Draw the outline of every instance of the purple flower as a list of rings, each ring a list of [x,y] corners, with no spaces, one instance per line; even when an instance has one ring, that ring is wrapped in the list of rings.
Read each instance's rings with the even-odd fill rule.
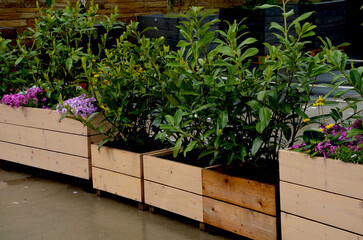
[[[80,115],[84,117],[98,111],[98,107],[94,104],[96,101],[95,97],[87,98],[85,94],[80,95],[80,96],[64,101],[63,104],[58,104],[56,108],[57,112],[61,114],[63,114],[69,111],[73,113],[76,116]]]
[[[4,104],[9,105],[14,108],[17,108],[21,106],[36,106],[38,102],[38,96],[46,91],[34,86],[26,89],[28,90],[14,94],[12,94],[4,95],[0,103]],[[45,99],[44,101],[48,100],[46,98],[42,98]]]

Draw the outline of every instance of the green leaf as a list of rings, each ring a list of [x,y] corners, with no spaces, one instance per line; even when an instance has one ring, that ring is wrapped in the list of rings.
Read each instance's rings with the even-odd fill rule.
[[[257,94],[257,98],[259,101],[263,101],[266,95],[266,91],[261,91]]]
[[[271,22],[270,27],[270,29],[276,29],[282,32],[285,32],[284,27],[275,22]]]
[[[62,115],[59,120],[60,121],[62,121],[68,114],[69,116],[69,112],[67,111],[66,113],[62,114]]]
[[[265,126],[263,127],[267,127],[269,125],[271,118],[271,112],[269,108],[264,107],[259,110],[259,114],[260,122]]]
[[[193,150],[198,141],[193,141],[189,143],[184,151],[184,157],[186,157],[187,152],[189,152]]]
[[[246,50],[240,58],[241,61],[249,57],[255,56],[258,52],[258,49],[256,48],[250,48]]]
[[[98,152],[102,146],[111,140],[111,138],[106,138],[104,139],[99,143],[98,148]]]
[[[256,130],[260,133],[262,133],[266,126],[260,122],[259,121],[256,125]]]
[[[242,162],[245,162],[245,158],[247,155],[247,147],[246,146],[242,146],[241,149],[241,158]]]
[[[208,32],[202,36],[198,42],[197,47],[198,48],[199,48],[208,44],[209,43],[211,43],[215,35],[214,36],[214,32],[210,31]]]
[[[182,143],[182,138],[179,138],[176,143],[174,147],[173,153],[173,157],[176,158],[180,151],[180,150]]]
[[[263,142],[262,138],[263,137],[259,136],[255,138],[252,144],[252,147],[251,152],[253,156],[257,153],[261,146]]]
[[[88,122],[97,115],[99,114],[99,112],[95,112],[93,113],[87,118],[87,122]]]
[[[168,123],[173,126],[175,125],[174,118],[170,115],[166,115],[165,118]]]
[[[17,65],[23,60],[24,56],[19,57],[17,60],[16,60],[14,64]]]
[[[262,104],[255,100],[250,100],[252,101],[247,102],[247,105],[251,107],[251,108],[255,110],[260,110],[258,109],[262,108]]]
[[[316,35],[315,34],[315,32],[311,31],[310,31],[306,33],[301,36],[301,38],[305,38],[308,37]]]
[[[196,113],[207,108],[213,107],[216,105],[214,104],[206,104],[204,105],[203,105],[192,111],[192,113]]]
[[[180,105],[180,104],[176,98],[174,96],[170,95],[166,95],[166,96],[168,100],[172,105],[176,106],[176,107]]]
[[[68,71],[72,71],[71,70],[73,64],[73,60],[70,56],[70,58],[67,58],[66,63],[66,67]]]
[[[180,109],[178,109],[175,114],[174,118],[175,126],[179,126],[182,119],[182,110]]]
[[[187,41],[181,40],[180,40],[177,45],[177,47],[186,47],[190,45],[190,43],[185,42]]]
[[[224,129],[228,123],[228,115],[227,111],[222,111],[224,112],[220,112],[220,114],[218,116],[217,122],[221,129]]]
[[[278,8],[282,9],[282,7],[277,5],[265,4],[263,4],[263,5],[255,7],[257,9],[263,9],[274,8]]]

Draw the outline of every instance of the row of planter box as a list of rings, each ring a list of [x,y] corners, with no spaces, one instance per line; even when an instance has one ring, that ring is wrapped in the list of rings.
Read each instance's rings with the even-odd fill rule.
[[[201,168],[163,159],[162,155],[168,154],[170,150],[164,150],[140,154],[104,147],[99,152],[97,142],[97,135],[77,122],[67,119],[59,120],[60,115],[53,111],[39,109],[25,108],[12,109],[8,106],[0,105],[0,159],[14,162],[86,179],[93,179],[93,185],[96,189],[132,199],[140,203],[156,207],[254,239],[280,239],[280,213],[281,219],[282,239],[363,239],[363,166],[320,158],[310,158],[302,154],[288,151],[280,151],[280,184],[281,214],[279,208],[278,187],[273,185],[220,173],[214,168]]]

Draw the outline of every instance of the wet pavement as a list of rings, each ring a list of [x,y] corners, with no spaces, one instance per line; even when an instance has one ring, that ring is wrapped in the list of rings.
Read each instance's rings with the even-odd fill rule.
[[[226,232],[213,229],[213,234],[205,232],[199,230],[199,223],[164,211],[159,210],[155,213],[139,210],[136,202],[111,195],[99,197],[94,192],[85,191],[86,181],[63,175],[2,161],[0,168],[0,240],[56,240],[60,239],[93,240],[115,239],[128,240],[170,240],[211,240],[244,239]]]

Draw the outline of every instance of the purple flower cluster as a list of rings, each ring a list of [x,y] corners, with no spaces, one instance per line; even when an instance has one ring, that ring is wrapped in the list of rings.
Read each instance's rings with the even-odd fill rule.
[[[32,88],[27,88],[27,90],[25,91],[14,94],[10,94],[4,95],[0,103],[4,104],[9,105],[13,108],[17,108],[21,106],[37,106],[40,100],[44,104],[47,100],[47,98],[43,96],[42,98],[42,96],[46,91],[41,89],[41,88],[33,86]],[[41,107],[46,108],[45,104]]]
[[[85,94],[83,94],[79,96],[74,98],[69,99],[63,102],[63,106],[62,104],[58,104],[56,108],[57,112],[61,114],[63,114],[69,111],[75,115],[76,116],[80,115],[84,117],[91,114],[95,112],[99,109],[97,105],[95,105],[96,100],[94,97],[88,98],[87,98]]]
[[[333,145],[329,139],[327,142],[319,142],[315,147],[315,153],[316,151],[319,155],[323,155],[325,159],[326,158],[331,154],[335,154],[338,147]]]
[[[330,126],[334,124],[329,125],[325,124],[321,125],[320,128],[324,134],[324,139],[321,139],[315,144],[308,146],[304,143],[297,145],[293,146],[292,149],[299,149],[303,151],[308,151],[304,147],[306,146],[310,148],[310,153],[316,152],[315,153],[326,158],[337,153],[340,147],[344,147],[354,152],[363,151],[363,148],[358,146],[363,143],[363,135],[357,135],[353,138],[348,136],[348,131],[354,128],[357,129],[363,129],[362,124],[362,119],[355,121],[350,127],[345,128],[338,125]]]

